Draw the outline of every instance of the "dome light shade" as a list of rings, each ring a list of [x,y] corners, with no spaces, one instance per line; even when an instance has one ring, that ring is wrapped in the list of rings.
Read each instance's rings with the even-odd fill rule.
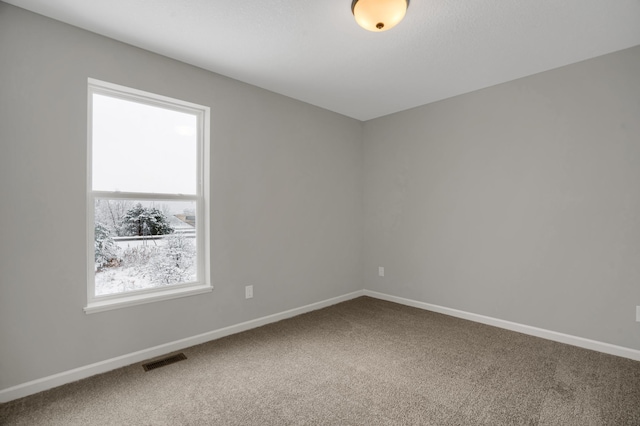
[[[370,31],[378,32],[385,31],[392,28],[400,22],[404,17],[409,4],[409,0],[353,0],[352,5],[352,11],[356,21],[360,26]]]

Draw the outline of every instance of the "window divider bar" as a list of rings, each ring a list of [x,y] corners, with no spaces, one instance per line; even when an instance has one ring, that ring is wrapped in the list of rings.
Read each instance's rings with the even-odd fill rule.
[[[124,199],[147,200],[153,200],[162,201],[167,200],[194,201],[198,201],[198,195],[184,194],[175,194],[153,193],[124,192],[116,191],[92,191],[91,193],[95,199]]]

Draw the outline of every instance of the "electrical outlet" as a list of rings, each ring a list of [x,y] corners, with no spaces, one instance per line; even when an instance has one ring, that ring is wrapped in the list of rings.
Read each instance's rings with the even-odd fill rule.
[[[380,277],[384,277],[384,267],[380,266],[379,268],[378,266],[378,274]]]
[[[250,299],[253,298],[253,285],[248,285],[250,286],[245,286],[245,297],[246,299]]]
[[[639,322],[640,322],[640,306],[636,306],[636,321]]]

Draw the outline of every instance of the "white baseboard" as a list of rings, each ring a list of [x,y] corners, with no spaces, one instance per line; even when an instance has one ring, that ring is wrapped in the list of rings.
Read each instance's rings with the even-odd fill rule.
[[[602,342],[530,326],[472,313],[467,312],[445,307],[368,290],[364,290],[364,295],[375,298],[443,314],[476,322],[481,323],[546,339],[604,353],[634,360],[640,361],[640,350],[633,349]]]
[[[355,292],[263,317],[208,332],[117,357],[42,378],[0,390],[0,403],[3,403],[89,377],[170,353],[196,345],[289,318],[359,297],[364,295],[364,291],[360,290]]]
[[[640,361],[640,351],[633,349],[556,332],[436,305],[368,290],[360,290],[348,294],[237,324],[121,356],[56,374],[0,390],[0,404],[62,385],[170,353],[213,340],[313,311],[362,296],[367,296],[439,313],[551,340],[630,359]]]

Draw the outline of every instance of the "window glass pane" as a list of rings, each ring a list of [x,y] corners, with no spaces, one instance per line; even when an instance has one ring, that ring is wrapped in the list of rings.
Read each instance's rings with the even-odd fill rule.
[[[193,282],[197,281],[196,208],[196,201],[149,201],[96,199],[95,204],[95,239],[94,243],[95,259],[95,294],[98,296]]]
[[[93,93],[92,136],[92,190],[105,191],[159,193],[196,194],[197,182],[197,119],[195,115]]]

